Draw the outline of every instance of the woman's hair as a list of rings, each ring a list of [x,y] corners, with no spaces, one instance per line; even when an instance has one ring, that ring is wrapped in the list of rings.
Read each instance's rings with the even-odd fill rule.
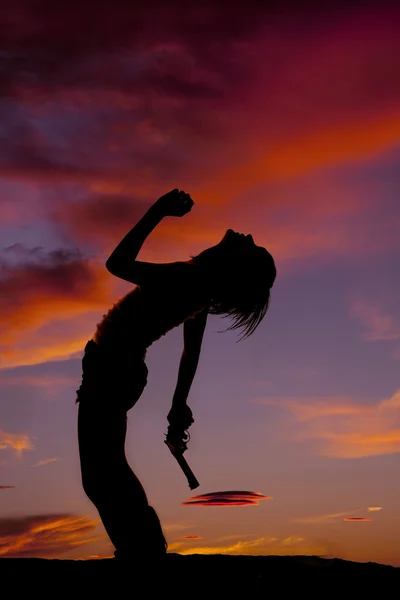
[[[207,250],[192,258],[195,263],[203,266],[210,271],[218,269],[218,280],[209,310],[209,314],[220,315],[224,318],[230,317],[232,321],[231,325],[224,331],[239,329],[243,329],[243,334],[238,341],[249,337],[256,329],[266,314],[269,305],[270,295],[270,290],[273,285],[276,275],[276,268],[272,255],[264,248],[255,246],[241,253],[231,256],[222,252],[220,256],[208,252]]]

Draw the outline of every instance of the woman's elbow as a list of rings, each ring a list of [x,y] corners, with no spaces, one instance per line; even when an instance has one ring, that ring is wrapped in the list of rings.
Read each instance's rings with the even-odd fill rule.
[[[118,265],[115,260],[110,257],[106,262],[105,264],[106,268],[111,275],[117,276],[121,269]]]

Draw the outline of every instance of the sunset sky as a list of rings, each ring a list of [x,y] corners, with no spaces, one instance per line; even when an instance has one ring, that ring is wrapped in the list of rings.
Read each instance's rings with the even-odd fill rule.
[[[171,551],[183,553],[308,554],[400,565],[400,198],[400,8],[394,2],[214,2],[147,2],[127,4],[123,2],[13,0],[0,9],[0,61],[0,556],[79,558],[112,556],[113,548],[81,486],[77,444],[75,392],[80,383],[83,348],[105,311],[132,286],[109,275],[103,264],[114,247],[159,196],[176,187],[190,193],[196,205],[184,219],[166,218],[145,244],[138,258],[158,262],[182,260],[219,241],[228,227],[250,234],[274,256],[278,272],[266,318],[251,338],[237,343],[237,332],[218,333],[230,323],[210,316],[198,369],[188,401],[195,418],[186,458],[201,484],[193,493],[163,441],[182,348],[182,327],[172,331],[148,350],[149,383],[139,403],[128,415],[127,454],[163,524]]]

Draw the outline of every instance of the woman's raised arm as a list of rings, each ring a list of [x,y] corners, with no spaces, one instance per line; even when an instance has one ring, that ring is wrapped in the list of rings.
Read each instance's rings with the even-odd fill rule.
[[[118,277],[131,281],[129,275],[132,271],[132,267],[141,248],[144,242],[149,235],[165,216],[183,216],[189,212],[194,204],[189,194],[175,189],[161,197],[154,203],[140,220],[123,239],[114,250],[106,262],[106,267],[110,273]]]

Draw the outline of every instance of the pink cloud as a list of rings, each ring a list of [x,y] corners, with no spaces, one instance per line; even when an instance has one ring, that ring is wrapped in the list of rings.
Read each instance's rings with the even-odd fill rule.
[[[363,338],[367,341],[392,341],[400,339],[400,319],[387,313],[382,307],[372,302],[364,300],[357,300],[352,302],[350,309],[350,315],[361,323],[364,329]]]
[[[186,501],[182,503],[182,505],[191,506],[253,506],[259,505],[261,500],[270,500],[272,497],[264,495],[258,492],[238,491],[228,491],[224,492],[216,492],[204,494],[190,498]]]

